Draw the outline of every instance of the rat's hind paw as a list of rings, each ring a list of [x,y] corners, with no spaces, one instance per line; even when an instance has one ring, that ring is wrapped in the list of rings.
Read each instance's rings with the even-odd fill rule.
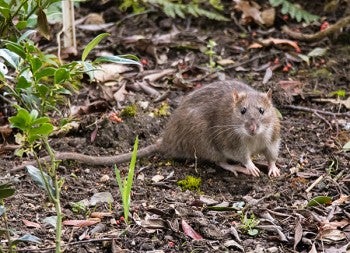
[[[254,166],[256,168],[254,169],[250,169],[243,167],[239,165],[232,165],[228,163],[224,162],[222,162],[218,163],[219,166],[226,170],[233,172],[236,177],[238,176],[238,172],[249,175],[258,176],[260,175],[260,173],[259,169]]]
[[[269,169],[268,176],[271,177],[271,176],[276,177],[280,176],[280,171],[274,163],[272,164],[270,164]]]

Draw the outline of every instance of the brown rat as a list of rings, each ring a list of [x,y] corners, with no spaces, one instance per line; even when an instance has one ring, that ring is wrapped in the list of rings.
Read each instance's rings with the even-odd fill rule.
[[[216,82],[194,91],[185,97],[178,108],[174,111],[165,129],[162,137],[154,144],[138,150],[138,157],[148,156],[158,151],[170,158],[196,158],[214,162],[226,170],[232,171],[236,176],[238,172],[259,176],[260,172],[250,158],[256,154],[264,154],[268,162],[269,176],[279,176],[280,172],[275,164],[277,159],[280,140],[280,123],[271,99],[271,90],[267,93],[262,93],[239,81],[232,80]],[[110,165],[128,162],[131,158],[131,153],[112,156],[95,157],[72,152],[56,152],[56,160],[73,160],[92,165]],[[240,162],[244,167],[228,164],[229,160]],[[27,163],[13,169],[14,172],[24,167]],[[43,157],[41,161],[48,161],[49,157]]]

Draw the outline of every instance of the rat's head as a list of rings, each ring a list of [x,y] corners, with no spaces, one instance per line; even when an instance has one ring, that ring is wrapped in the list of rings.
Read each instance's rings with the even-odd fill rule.
[[[273,107],[271,98],[272,94],[271,90],[266,93],[261,93],[257,92],[251,93],[233,91],[233,108],[234,112],[233,115],[235,124],[237,124],[235,128],[238,133],[248,136],[254,136],[262,134],[271,129],[271,123],[273,120],[275,112]]]

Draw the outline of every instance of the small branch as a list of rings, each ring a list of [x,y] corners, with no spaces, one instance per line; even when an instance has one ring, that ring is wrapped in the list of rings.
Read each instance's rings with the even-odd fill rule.
[[[314,181],[314,182],[304,191],[308,193],[309,192],[319,183],[323,180],[324,176],[322,175]]]
[[[331,116],[343,116],[350,117],[350,112],[338,113],[334,113],[332,112],[319,110],[306,107],[300,106],[288,105],[284,105],[283,108],[287,109],[291,109],[296,110],[310,112],[317,114],[321,114]]]
[[[343,28],[350,24],[350,15],[339,20],[338,22],[324,30],[313,34],[305,34],[298,32],[293,31],[289,28],[286,26],[282,26],[282,31],[294,39],[302,41],[306,41],[310,42],[315,41],[319,41],[324,38],[329,36],[337,32]]]
[[[64,246],[69,246],[80,245],[88,243],[100,242],[109,241],[116,239],[117,238],[101,238],[97,239],[93,239],[81,241],[73,242],[64,244],[66,245]],[[54,245],[53,247],[44,248],[40,249],[34,248],[36,249],[31,249],[25,248],[21,249],[17,249],[17,252],[48,252],[49,250],[53,250],[55,249]]]

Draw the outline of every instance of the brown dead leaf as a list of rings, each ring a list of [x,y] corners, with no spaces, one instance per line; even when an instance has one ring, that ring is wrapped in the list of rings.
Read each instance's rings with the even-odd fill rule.
[[[274,24],[275,18],[275,8],[270,8],[268,9],[267,9],[261,12],[261,17],[264,23],[263,23],[266,27],[270,27]]]
[[[294,244],[293,249],[296,250],[296,248],[297,244],[301,241],[303,232],[303,229],[301,225],[300,220],[298,220],[295,227],[294,242]]]
[[[92,218],[97,218],[101,219],[105,217],[112,217],[112,213],[108,212],[92,212],[90,216]]]
[[[342,193],[338,199],[333,201],[332,204],[333,205],[340,205],[346,203],[348,203],[350,200],[350,196],[346,195],[343,195]]]
[[[291,80],[282,80],[280,81],[279,82],[279,86],[285,91],[288,96],[294,96],[301,95],[303,90],[304,84],[299,81]]]
[[[345,220],[338,221],[334,221],[330,222],[327,220],[323,221],[321,225],[320,230],[333,230],[339,228],[343,228],[348,225],[350,224],[349,221],[344,219]]]
[[[260,7],[257,3],[253,1],[239,0],[235,0],[236,4],[235,9],[242,12],[241,21],[242,24],[244,25],[248,24],[253,20],[258,24],[264,24],[264,20],[261,17]]]
[[[121,73],[127,72],[128,71],[132,69],[132,68],[122,64],[110,63],[103,63],[105,64],[100,64],[94,72],[94,77],[95,81],[100,83],[104,83],[108,81],[114,81],[118,79]]]
[[[102,15],[101,15],[97,13],[90,13],[85,17],[84,24],[104,24],[105,22],[105,21]]]
[[[311,250],[307,253],[317,253],[316,247],[314,243],[313,242]]]
[[[127,90],[126,89],[126,85],[124,82],[121,87],[118,90],[118,91],[113,94],[113,96],[116,102],[121,102],[125,100],[126,96],[126,94],[128,94]]]
[[[313,99],[314,101],[321,102],[328,102],[338,105],[343,105],[348,109],[350,109],[350,95],[346,100],[334,99],[330,98],[324,99]]]
[[[340,230],[336,229],[328,229],[330,230],[326,230],[319,233],[319,238],[323,241],[328,241],[332,242],[345,240],[346,238],[346,237],[345,233]]]
[[[195,240],[200,240],[204,238],[198,233],[184,220],[182,220],[181,223],[182,228],[184,233],[191,238]]]
[[[97,223],[101,222],[101,219],[97,218],[89,218],[91,219],[83,220],[67,220],[63,221],[63,225],[68,226],[80,227],[84,227],[91,226]]]
[[[284,44],[289,45],[294,48],[297,53],[300,53],[301,51],[300,47],[298,46],[297,42],[286,39],[271,38],[267,38],[269,39],[266,39],[259,41],[259,43],[256,42],[252,44],[248,47],[250,49],[266,47],[270,46],[272,44],[276,44],[276,45],[280,44]]]
[[[41,225],[38,223],[34,222],[24,219],[22,220],[25,225],[26,226],[32,228],[41,228]]]
[[[115,123],[119,123],[123,122],[123,119],[119,117],[117,113],[111,112],[113,113],[110,113],[108,117],[110,121],[114,122]]]

